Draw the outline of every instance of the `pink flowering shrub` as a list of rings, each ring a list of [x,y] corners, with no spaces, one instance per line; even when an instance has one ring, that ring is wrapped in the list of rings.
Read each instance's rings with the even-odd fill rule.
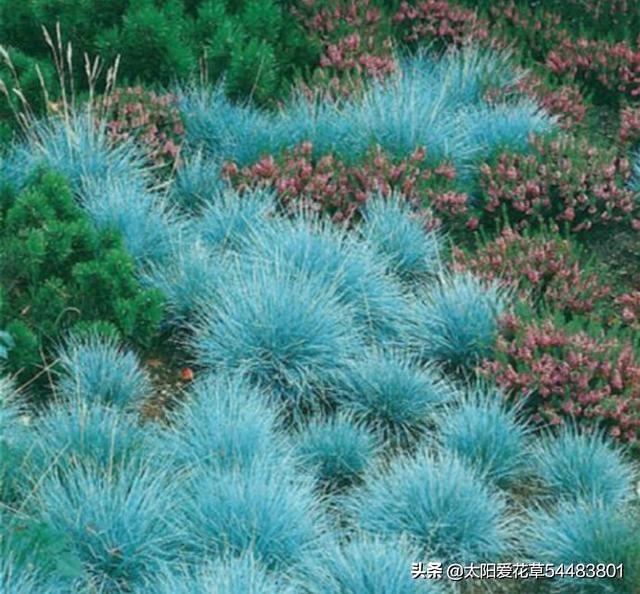
[[[557,234],[549,233],[525,234],[506,227],[497,238],[482,243],[472,252],[464,251],[458,247],[453,248],[453,269],[459,271],[470,271],[480,278],[499,282],[515,292],[520,299],[530,302],[534,307],[547,306],[555,311],[564,313],[569,318],[576,314],[596,313],[601,316],[610,304],[611,289],[601,272],[582,263],[581,255],[575,244]]]
[[[108,136],[112,142],[118,143],[132,138],[145,152],[153,164],[160,166],[172,166],[179,156],[180,148],[184,134],[184,128],[177,105],[177,98],[171,93],[160,95],[141,87],[129,87],[125,89],[117,89],[105,99]]]
[[[583,95],[577,86],[568,84],[557,87],[551,87],[543,82],[541,78],[529,73],[517,82],[513,90],[531,98],[549,113],[557,118],[559,127],[567,130],[574,129],[582,123],[586,115],[587,109]]]
[[[587,112],[587,107],[583,96],[578,87],[574,85],[564,85],[554,88],[543,82],[540,77],[530,73],[524,76],[513,85],[509,86],[505,89],[490,88],[485,94],[485,100],[491,103],[498,103],[503,100],[505,94],[513,93],[531,98],[546,111],[557,119],[559,127],[565,130],[575,129],[583,122]]]
[[[569,33],[562,27],[562,17],[554,11],[540,9],[517,3],[513,0],[501,0],[489,3],[488,16],[492,37],[497,45],[507,45],[511,42],[515,41],[519,48],[535,60],[543,62],[550,50],[558,46],[561,42],[569,37]]]
[[[392,19],[397,37],[406,43],[433,42],[441,49],[451,46],[459,46],[488,39],[489,35],[486,22],[478,18],[475,12],[445,0],[425,0],[413,3],[403,1]]]
[[[640,143],[640,107],[624,107],[620,113],[620,119],[619,140],[625,145],[635,145]]]
[[[640,37],[637,27],[630,26],[632,18],[640,26],[640,13],[625,0],[586,1],[582,0],[552,3],[545,2],[537,6],[530,6],[510,0],[499,0],[488,4],[485,14],[490,32],[489,44],[498,47],[517,45],[520,51],[537,63],[541,74],[545,71],[561,79],[560,93],[555,97],[549,97],[548,102],[559,107],[564,103],[581,102],[582,93],[592,95],[598,102],[616,106],[623,102],[640,100]],[[585,18],[593,25],[603,25],[605,19],[610,19],[613,28],[618,27],[624,31],[635,31],[635,37],[610,41],[593,28],[580,29],[577,24]],[[612,33],[611,29],[606,29],[607,36]],[[569,4],[574,4],[570,10],[566,10]],[[578,36],[577,31],[584,32]]]
[[[546,111],[558,118],[560,127],[564,129],[571,129],[583,122],[586,114],[586,107],[582,93],[576,85],[563,85],[558,88],[554,89],[539,90],[531,95]]]
[[[637,9],[637,3],[633,0],[545,0],[545,6],[561,15],[568,23],[576,23],[579,27],[590,31],[593,35],[602,37],[607,36],[619,41],[624,40],[628,37],[629,32],[638,31],[640,26],[640,13]]]
[[[544,221],[556,229],[565,226],[577,233],[617,223],[631,224],[636,228],[639,223],[637,204],[632,191],[625,187],[631,175],[631,167],[628,159],[618,156],[614,151],[593,146],[584,141],[564,136],[548,141],[534,140],[535,150],[529,155],[502,153],[490,163],[480,165],[479,173],[481,224],[491,225],[496,223],[496,215],[505,214],[510,224],[518,230]]]
[[[353,33],[335,43],[328,44],[325,51],[320,60],[320,65],[312,78],[313,87],[325,89],[337,97],[347,97],[362,89],[365,78],[383,79],[397,69],[397,64],[391,53],[392,44],[389,37],[382,42],[380,49],[376,49],[372,40],[366,41],[357,33]]]
[[[311,78],[311,83],[314,88],[322,88],[336,96],[347,96],[361,89],[364,78],[383,79],[398,68],[392,52],[392,40],[385,28],[380,9],[371,5],[370,0],[334,0],[328,4],[309,0],[300,4],[292,9],[304,25],[310,35],[318,40],[323,49],[319,64]]]
[[[640,47],[633,47],[626,42],[610,43],[606,41],[581,38],[577,40],[566,39],[555,49],[547,55],[546,64],[553,73],[587,84],[602,95],[615,101],[623,96],[632,99],[640,99]],[[640,41],[635,44],[640,46]]]
[[[454,168],[446,162],[434,167],[423,166],[425,152],[419,148],[408,158],[394,161],[377,148],[359,164],[349,165],[330,153],[316,159],[312,157],[313,147],[309,141],[278,157],[271,155],[263,157],[258,163],[239,169],[234,163],[227,163],[224,168],[224,175],[237,189],[259,186],[274,187],[285,210],[295,210],[301,207],[327,213],[337,222],[347,222],[357,215],[370,192],[377,190],[388,196],[393,190],[400,191],[411,201],[430,207],[434,214],[432,225],[437,226],[445,216],[447,220],[466,221],[469,212],[467,195],[456,192],[454,184],[456,173]]]
[[[634,290],[620,295],[615,298],[615,304],[618,309],[618,316],[622,323],[635,331],[640,331],[640,290]]]
[[[530,321],[511,315],[503,320],[501,334],[496,345],[494,358],[483,363],[481,372],[501,386],[510,397],[517,400],[527,396],[527,405],[535,421],[543,423],[560,424],[569,419],[578,420],[582,426],[603,427],[616,439],[637,446],[640,435],[640,364],[632,346],[628,341],[601,333],[595,336],[554,320]]]

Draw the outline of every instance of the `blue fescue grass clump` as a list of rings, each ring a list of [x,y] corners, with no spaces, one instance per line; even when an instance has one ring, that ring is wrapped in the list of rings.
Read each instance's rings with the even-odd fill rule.
[[[211,193],[209,201],[199,212],[195,227],[205,245],[214,250],[222,252],[229,251],[238,251],[245,247],[253,234],[257,234],[268,225],[275,210],[275,194],[269,190],[257,188],[240,193],[229,189],[215,193]]]
[[[507,507],[504,497],[487,482],[486,478],[448,452],[441,452],[437,458],[426,449],[413,456],[401,457],[371,476],[345,503],[358,526],[368,532],[381,535],[409,535],[429,556],[463,563],[488,559],[500,559],[510,552],[511,538]]]
[[[0,443],[7,444],[2,447],[7,447],[12,440],[16,430],[21,424],[20,418],[23,413],[23,407],[20,402],[13,381],[6,377],[0,376]]]
[[[173,203],[188,211],[192,211],[211,201],[212,197],[224,190],[227,186],[221,176],[221,164],[217,161],[205,157],[201,151],[197,151],[186,159],[180,166],[177,171],[170,188],[170,198]]]
[[[341,414],[329,418],[312,420],[297,434],[295,442],[295,451],[303,467],[313,473],[318,480],[327,485],[336,486],[347,485],[362,475],[369,467],[377,452],[377,439],[371,432],[348,415]]]
[[[340,303],[335,291],[315,279],[301,278],[295,275],[282,264],[275,262],[268,268],[258,263],[241,263],[225,278],[225,290],[203,307],[190,344],[198,364],[207,369],[223,371],[244,376],[271,396],[282,399],[294,407],[303,402],[310,404],[317,402],[318,391],[333,383],[341,366],[360,349],[359,334],[349,311]]]
[[[395,158],[407,157],[419,147],[427,148],[427,159],[434,162],[450,158],[457,166],[466,167],[476,158],[489,156],[499,145],[524,147],[531,133],[542,134],[551,130],[555,123],[532,104],[521,102],[508,102],[494,106],[487,104],[483,95],[491,88],[502,88],[515,82],[518,76],[510,66],[508,55],[474,48],[467,48],[440,56],[425,51],[403,59],[399,71],[384,81],[370,81],[360,96],[334,103],[318,93],[311,99],[298,92],[279,113],[271,114],[248,104],[233,104],[224,96],[223,84],[210,91],[184,91],[181,104],[188,146],[204,151],[208,158],[234,160],[240,167],[255,162],[264,154],[276,154],[305,140],[311,141],[315,156],[332,152],[347,162],[355,162],[375,144]],[[471,116],[479,110],[486,114],[487,121],[483,124]]]
[[[33,444],[28,457],[29,473],[34,480],[38,480],[45,473],[57,469],[67,470],[77,466],[85,466],[99,472],[110,472],[112,468],[142,460],[141,456],[145,450],[145,433],[134,418],[128,416],[116,409],[79,399],[74,401],[55,404],[33,421],[31,437]]]
[[[206,471],[250,468],[253,463],[259,460],[265,461],[283,455],[286,446],[279,433],[277,410],[268,405],[263,394],[238,377],[210,375],[196,381],[189,389],[185,403],[169,415],[171,429],[163,435],[159,443],[161,450],[171,450],[175,462],[180,466]]]
[[[345,232],[308,217],[302,217],[290,223],[275,224],[250,237],[251,255],[263,262],[262,266],[283,266],[295,276],[325,285],[327,291],[334,292],[340,303],[349,308],[356,323],[360,326],[367,341],[387,344],[400,342],[405,335],[410,311],[409,300],[397,282],[386,274],[385,266],[367,246],[355,240]]]
[[[624,564],[624,579],[573,579],[569,576],[551,581],[548,589],[565,593],[635,594],[640,576],[637,557],[637,532],[640,528],[630,509],[618,509],[603,502],[571,502],[565,501],[551,511],[539,510],[532,512],[523,539],[527,556],[537,562],[559,564]]]
[[[106,179],[96,182],[86,183],[81,195],[81,203],[95,227],[101,230],[113,230],[119,233],[128,252],[138,264],[163,262],[170,252],[171,241],[175,230],[181,227],[166,205],[163,197],[148,190],[125,177],[110,176]]]
[[[632,176],[630,182],[630,186],[631,190],[640,194],[640,149],[632,156]]]
[[[442,447],[454,453],[471,466],[480,469],[486,477],[501,487],[513,485],[523,478],[527,465],[529,429],[519,421],[517,410],[506,405],[504,397],[499,390],[477,386],[464,396],[458,405],[448,407],[440,414],[438,419],[439,441]]]
[[[542,135],[550,133],[554,128],[554,120],[535,103],[530,100],[522,100],[512,104],[482,105],[474,109],[469,109],[465,114],[468,124],[468,137],[471,143],[478,148],[479,157],[485,159],[500,150],[525,151],[529,145],[531,134]]]
[[[115,337],[93,333],[88,335],[69,335],[65,345],[58,351],[59,375],[56,384],[57,393],[63,399],[68,400],[83,399],[88,402],[93,402],[125,408],[138,406],[152,391],[151,380],[133,352],[124,348]]]
[[[576,426],[568,425],[556,436],[548,435],[536,444],[533,453],[531,464],[533,471],[547,489],[554,500],[559,498],[572,500],[601,501],[616,505],[632,496],[636,475],[633,466],[625,457],[624,452],[606,439],[602,432],[581,432]]]
[[[189,543],[200,558],[214,558],[224,555],[249,553],[270,569],[282,569],[300,561],[311,552],[324,536],[326,529],[320,505],[314,494],[314,482],[305,476],[294,474],[286,467],[292,462],[284,459],[276,465],[257,462],[249,468],[235,469],[224,473],[216,472],[199,475],[193,480],[190,499],[185,503],[185,528]]]
[[[450,103],[458,107],[463,107],[473,105],[483,101],[487,90],[500,89],[514,85],[522,76],[513,68],[512,57],[507,51],[496,51],[474,46],[466,46],[459,49],[446,52],[438,59],[423,50],[419,50],[413,60],[429,64],[432,70],[432,75],[437,84],[445,86]]]
[[[302,571],[300,578],[306,587],[304,591],[310,594],[438,594],[443,592],[441,585],[435,580],[413,579],[411,575],[412,564],[424,560],[419,548],[402,538],[383,538],[357,534],[344,544],[336,543],[322,551],[317,558],[309,561]]]
[[[352,363],[338,389],[338,400],[342,408],[352,414],[359,420],[374,428],[385,440],[406,444],[423,433],[429,420],[437,409],[453,397],[454,391],[435,368],[422,365],[411,356],[401,351],[383,350],[374,349]]]
[[[387,198],[379,194],[369,199],[363,213],[363,222],[360,228],[361,236],[372,245],[377,252],[387,259],[389,270],[404,281],[411,282],[419,281],[439,271],[441,264],[440,259],[442,248],[440,234],[436,231],[428,231],[425,227],[425,221],[418,218],[405,198],[397,192]]]
[[[175,548],[177,531],[172,523],[174,516],[173,512],[179,500],[171,488],[174,477],[156,467],[152,470],[136,467],[124,467],[110,475],[78,467],[59,473],[47,474],[39,486],[34,500],[29,500],[29,509],[34,517],[68,538],[72,552],[81,561],[86,574],[71,591],[81,591],[85,588],[107,593],[126,592],[142,584],[157,571],[163,561],[171,561],[178,554]]]
[[[364,155],[371,145],[370,140],[358,130],[358,122],[353,119],[349,110],[324,96],[322,92],[316,92],[311,99],[302,93],[295,93],[272,123],[275,137],[280,139],[279,145],[294,146],[305,140],[311,141],[313,154],[315,159],[333,152],[347,163],[352,163]]]
[[[165,571],[153,584],[153,593],[158,594],[294,594],[293,590],[289,588],[281,577],[269,572],[248,553],[239,557],[230,557],[219,559],[207,564],[194,574],[186,569],[180,572]],[[145,593],[149,590],[140,590],[139,594]]]
[[[224,266],[218,254],[213,253],[197,236],[193,228],[191,234],[187,232],[175,237],[169,254],[163,262],[145,267],[140,276],[144,285],[159,290],[164,299],[166,316],[169,323],[175,326],[179,326],[192,319],[199,304],[214,294],[218,287],[221,271]]]
[[[399,72],[383,82],[376,81],[366,88],[362,98],[348,103],[342,114],[355,122],[354,133],[379,146],[393,157],[407,157],[418,147],[426,148],[428,161],[436,162],[445,159],[450,160],[458,167],[464,169],[476,158],[489,156],[499,146],[514,146],[525,148],[530,133],[543,134],[553,129],[553,121],[533,104],[509,102],[494,106],[487,105],[483,95],[490,87],[500,88],[518,79],[510,67],[506,56],[473,48],[466,48],[437,58],[432,54],[421,52],[404,60]],[[485,125],[469,115],[479,110],[486,114],[488,120]]]
[[[11,559],[0,555],[0,594],[33,594],[42,593],[45,591],[39,588],[40,584],[35,574],[31,571],[24,569],[20,569],[15,566]],[[58,594],[52,590],[51,594]]]
[[[273,143],[273,129],[270,115],[250,104],[237,104],[230,101],[225,94],[223,84],[210,89],[187,89],[181,93],[180,107],[185,129],[188,150],[196,151],[201,150],[206,157],[216,160],[228,160],[236,162],[240,167],[257,161],[264,153],[278,152],[278,146]]]
[[[28,428],[23,421],[25,410],[23,403],[13,383],[9,378],[0,376],[0,505],[12,501],[22,486],[25,478],[23,464],[30,447],[30,441]]]
[[[416,350],[428,360],[436,360],[457,367],[470,367],[482,358],[489,355],[496,339],[498,328],[498,317],[505,309],[507,302],[507,295],[496,283],[485,284],[467,272],[444,277],[427,293],[424,303],[420,304],[416,313],[416,323],[413,332]]]
[[[365,91],[361,97],[349,103],[345,108],[344,116],[352,118],[357,124],[355,132],[381,148],[388,154],[396,158],[407,158],[418,147],[426,148],[428,158],[436,162],[447,158],[457,163],[468,159],[472,151],[463,129],[460,125],[455,107],[450,104],[446,87],[434,80],[434,63],[419,57],[407,60],[399,72],[385,81],[374,81]]]
[[[111,178],[126,179],[133,184],[141,186],[148,177],[143,156],[132,142],[124,142],[114,146],[109,142],[104,121],[99,123],[91,113],[78,113],[68,118],[48,118],[35,123],[30,130],[27,139],[23,144],[15,146],[3,164],[2,170],[13,187],[19,191],[38,167],[44,167],[62,174],[69,182],[75,192],[80,192],[87,181],[100,184]]]

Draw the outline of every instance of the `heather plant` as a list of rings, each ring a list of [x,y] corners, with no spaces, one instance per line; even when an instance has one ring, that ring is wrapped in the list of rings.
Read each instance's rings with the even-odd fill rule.
[[[554,500],[563,499],[591,502],[600,501],[608,505],[616,505],[626,502],[631,498],[634,486],[635,472],[633,467],[625,457],[625,453],[615,446],[598,431],[587,432],[581,431],[574,425],[568,425],[561,430],[557,436],[548,435],[534,445],[531,467]]]
[[[388,350],[374,350],[355,360],[350,366],[337,390],[337,397],[340,407],[352,414],[355,418],[374,429],[380,436],[384,443],[407,445],[422,435],[439,407],[451,400],[455,392],[453,388],[436,368],[422,365],[411,354]]]
[[[530,313],[523,313],[520,317],[508,316],[503,323],[500,338],[491,359],[483,363],[484,374],[498,383],[509,397],[516,399],[527,398],[526,406],[534,421],[558,425],[569,419],[578,421],[584,427],[602,427],[609,436],[634,445],[638,440],[639,411],[638,385],[640,369],[632,344],[623,336],[603,332],[601,327],[586,324],[580,319],[569,322],[550,317],[538,319]]]
[[[64,346],[58,351],[58,377],[56,383],[56,389],[61,398],[71,401],[78,398],[90,402],[98,403],[123,409],[137,406],[152,392],[152,385],[147,372],[141,365],[137,355],[111,336],[106,336],[94,333],[87,335],[70,335]]]
[[[618,105],[622,98],[634,99],[638,95],[640,88],[637,76],[640,54],[634,43],[621,42],[615,43],[606,40],[581,38],[575,39],[563,39],[559,45],[547,54],[545,63],[551,72],[565,79],[578,82],[590,88],[598,103]]]
[[[157,440],[158,447],[164,451],[168,443],[171,456],[178,468],[185,467],[196,472],[239,470],[250,468],[253,464],[282,456],[287,451],[286,445],[279,432],[277,411],[268,405],[263,394],[238,377],[216,376],[208,376],[198,380],[189,388],[186,402],[169,414],[170,429],[162,433]]]
[[[638,330],[638,324],[640,321],[640,291],[636,290],[621,294],[616,297],[614,301],[616,307],[618,311],[619,317],[623,324],[635,330]]]
[[[110,141],[115,144],[132,140],[143,151],[150,162],[157,167],[173,167],[178,159],[184,130],[177,107],[177,97],[171,93],[159,94],[139,86],[115,90],[104,98],[103,105],[106,132]]]
[[[617,40],[623,40],[637,31],[640,24],[639,17],[630,3],[625,0],[590,0],[586,2],[582,0],[568,0],[567,2],[555,0],[545,3],[545,8],[552,11],[569,23],[575,24],[579,28],[600,35],[611,36]]]
[[[198,364],[206,369],[240,374],[265,391],[267,396],[282,399],[295,410],[300,405],[318,404],[319,395],[334,381],[343,361],[349,360],[361,347],[360,333],[349,310],[341,304],[335,290],[317,279],[297,276],[282,262],[277,261],[268,267],[254,263],[246,265],[238,264],[225,279],[225,290],[203,305],[189,345]]]
[[[640,141],[640,108],[628,106],[620,111],[620,126],[618,136],[620,141],[623,146],[636,146]]]
[[[529,439],[529,431],[519,418],[518,410],[505,405],[504,397],[498,390],[477,386],[458,403],[447,407],[438,415],[438,443],[447,451],[454,453],[462,460],[483,472],[489,480],[502,487],[513,486],[521,482],[526,473]]]
[[[434,360],[456,367],[470,367],[491,353],[498,335],[498,319],[507,306],[507,293],[496,283],[485,283],[468,273],[461,273],[443,277],[429,289],[423,300],[419,301],[416,307],[414,326],[410,331],[412,344],[425,360]]]
[[[610,150],[591,146],[583,140],[577,140],[565,136],[549,141],[536,141],[533,153],[529,155],[518,155],[503,153],[493,160],[482,165],[479,170],[479,214],[481,223],[493,226],[505,221],[495,215],[506,214],[509,224],[517,229],[542,223],[551,224],[558,228],[566,227],[575,233],[583,233],[591,229],[632,222],[637,215],[637,208],[631,191],[626,187],[631,173],[630,163],[627,159],[618,157]]]
[[[199,558],[209,559],[227,555],[251,554],[269,569],[284,569],[306,558],[320,543],[326,531],[323,512],[313,490],[314,482],[303,475],[296,475],[281,466],[257,462],[248,468],[199,475],[188,488],[189,497],[185,502],[186,522],[185,526],[189,544]]]
[[[69,329],[80,324],[108,322],[123,336],[144,344],[150,343],[162,315],[161,297],[156,291],[142,290],[135,275],[134,262],[124,249],[118,236],[111,232],[97,232],[71,195],[68,185],[56,174],[43,172],[33,179],[29,186],[17,194],[8,191],[1,206],[0,249],[4,256],[0,265],[0,278],[5,290],[0,315],[0,326],[9,334],[12,345],[8,350],[7,369],[20,374],[25,381],[35,375],[40,365],[47,365],[50,348]]]
[[[319,66],[311,80],[314,89],[320,88],[325,89],[328,95],[338,98],[343,97],[348,97],[360,91],[367,79],[383,79],[394,72],[398,66],[391,52],[392,46],[391,38],[386,38],[377,45],[375,39],[368,37],[363,37],[357,32],[340,39],[335,43],[326,43],[324,52],[320,59]]]
[[[313,420],[304,426],[296,436],[294,442],[295,452],[300,461],[301,466],[309,471],[322,483],[331,487],[339,487],[350,484],[364,473],[370,465],[377,452],[377,439],[367,428],[358,423],[349,415],[341,414],[330,418]]]
[[[411,46],[415,46],[419,43],[430,42],[441,48],[466,45],[472,42],[488,38],[487,23],[478,17],[474,11],[446,2],[435,2],[431,1],[415,3],[402,1],[392,18],[396,36]]]
[[[66,536],[70,540],[72,553],[78,557],[86,574],[74,583],[73,588],[77,591],[86,588],[106,592],[123,592],[145,583],[164,561],[171,561],[177,554],[176,544],[175,509],[178,500],[172,489],[168,474],[158,469],[141,469],[136,466],[120,468],[112,474],[100,474],[88,469],[76,467],[61,474],[48,474],[42,481],[33,500],[29,500],[29,507],[35,517]]]
[[[363,214],[363,222],[359,229],[363,238],[373,245],[374,249],[389,260],[389,270],[404,281],[413,282],[426,278],[438,272],[440,268],[440,258],[442,249],[440,236],[437,232],[426,228],[428,221],[422,220],[411,209],[405,198],[398,194],[393,194],[387,199],[379,195],[369,200]]]
[[[225,163],[222,175],[235,187],[242,191],[255,187],[269,187],[275,191],[280,207],[286,212],[295,212],[300,209],[330,214],[334,222],[348,224],[361,219],[362,211],[371,197],[377,195],[389,196],[395,192],[404,195],[409,202],[430,207],[435,212],[430,225],[435,228],[440,221],[435,215],[441,213],[451,223],[460,221],[465,222],[468,211],[467,196],[457,190],[456,169],[446,161],[434,167],[425,166],[425,151],[419,148],[406,158],[395,159],[384,153],[379,147],[371,150],[361,159],[351,164],[333,153],[320,154],[313,143],[306,141],[290,150],[284,151],[281,156],[268,155],[251,165],[242,168],[233,162]]]
[[[310,77],[310,83],[314,89],[321,88],[334,98],[347,97],[362,90],[363,84],[367,78],[383,78],[395,70],[398,65],[392,53],[393,42],[389,34],[389,22],[378,6],[368,0],[359,2],[347,1],[297,3],[292,6],[292,11],[302,22],[310,38],[318,40],[322,48],[319,64]]]
[[[426,449],[411,457],[405,456],[394,461],[388,467],[368,476],[364,485],[356,490],[346,505],[357,526],[376,535],[408,535],[424,551],[437,558],[467,562],[502,558],[510,553],[511,541],[507,508],[504,497],[484,480],[483,476],[464,464],[454,455],[444,452],[437,458]]]
[[[523,539],[527,555],[531,558],[543,563],[564,564],[613,564],[618,567],[623,566],[624,576],[612,578],[605,575],[594,581],[577,578],[563,578],[562,582],[552,581],[549,586],[552,591],[583,593],[587,592],[631,594],[637,585],[637,565],[633,557],[635,553],[637,524],[630,510],[616,508],[601,501],[591,502],[564,502],[551,510],[536,510],[530,514],[530,521]]]
[[[636,46],[637,28],[629,27],[633,21],[626,6],[606,7],[593,2],[582,2],[579,10],[574,2],[558,5],[533,6],[527,3],[507,1],[481,4],[482,21],[491,32],[491,37],[487,40],[493,45],[517,44],[524,63],[529,65],[533,62],[542,72],[547,71],[555,81],[579,84],[601,105],[617,105],[625,95],[630,98],[635,97],[637,56]],[[594,23],[604,27],[606,37],[594,32]]]
[[[557,311],[563,312],[568,319],[579,314],[606,315],[611,308],[611,289],[605,275],[603,268],[591,259],[586,258],[584,252],[573,239],[545,229],[534,232],[530,230],[516,231],[506,226],[498,236],[487,238],[478,242],[472,251],[453,246],[454,269],[458,271],[468,271],[488,282],[497,282],[514,291],[520,299],[528,301],[536,308],[552,307]]]

